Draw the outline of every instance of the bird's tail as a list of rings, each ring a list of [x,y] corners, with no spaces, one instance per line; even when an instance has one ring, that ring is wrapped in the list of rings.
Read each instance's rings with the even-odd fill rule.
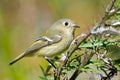
[[[17,57],[8,64],[11,65],[15,63],[24,57],[26,55],[23,53]]]

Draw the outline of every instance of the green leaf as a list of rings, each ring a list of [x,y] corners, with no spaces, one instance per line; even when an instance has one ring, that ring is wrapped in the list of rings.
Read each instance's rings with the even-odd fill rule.
[[[104,42],[100,40],[98,40],[93,44],[90,42],[84,43],[79,46],[79,48],[92,48],[96,46],[101,46],[105,47],[109,45],[116,45],[116,42],[110,42],[106,41]]]

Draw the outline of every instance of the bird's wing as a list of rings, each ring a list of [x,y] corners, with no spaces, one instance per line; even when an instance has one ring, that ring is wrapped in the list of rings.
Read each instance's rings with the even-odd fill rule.
[[[18,61],[25,56],[30,55],[32,55],[32,53],[40,49],[41,48],[45,47],[46,46],[53,45],[51,44],[57,43],[62,40],[62,37],[58,35],[54,35],[56,36],[49,37],[49,38],[45,36],[41,37],[34,42],[31,46],[32,47],[30,47],[24,52],[17,57],[8,64],[11,65]]]
[[[30,47],[25,51],[24,55],[26,55],[30,53],[32,53],[40,49],[41,48],[46,47],[44,46],[48,46],[52,44],[57,43],[62,40],[62,37],[58,35],[54,35],[54,36],[47,38],[49,37],[43,36],[37,39],[34,43],[35,44],[30,45],[32,46]]]

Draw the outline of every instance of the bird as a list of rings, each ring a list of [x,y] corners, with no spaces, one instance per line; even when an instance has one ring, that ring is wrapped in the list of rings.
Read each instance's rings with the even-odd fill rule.
[[[81,27],[79,26],[72,20],[68,18],[63,18],[65,19],[61,19],[57,21],[52,25],[51,26],[51,27],[46,30],[47,31],[43,33],[38,39],[34,41],[32,45],[21,54],[19,55],[8,64],[11,65],[22,59],[24,57],[30,57],[34,56],[41,57],[46,57],[51,58],[61,54],[62,52],[66,51],[69,47],[74,38],[74,34],[76,29]]]

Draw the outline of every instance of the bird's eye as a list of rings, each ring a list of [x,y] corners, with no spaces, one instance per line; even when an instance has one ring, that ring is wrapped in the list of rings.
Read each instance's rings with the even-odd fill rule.
[[[65,22],[64,25],[67,26],[70,24],[67,22]]]

